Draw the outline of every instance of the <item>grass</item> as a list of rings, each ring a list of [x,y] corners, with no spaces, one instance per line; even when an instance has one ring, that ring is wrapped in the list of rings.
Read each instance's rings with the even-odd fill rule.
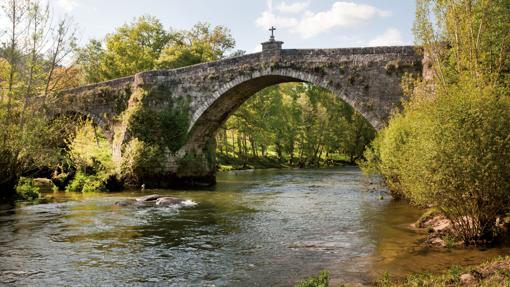
[[[426,273],[412,274],[403,279],[392,279],[387,272],[376,282],[376,286],[383,287],[415,287],[458,286],[485,286],[489,287],[510,286],[510,256],[498,257],[480,265],[465,267],[454,266],[444,273],[438,274]],[[462,282],[461,277],[464,274],[469,274],[473,281],[468,284]]]
[[[315,276],[312,276],[296,284],[295,287],[328,287],[329,285],[329,273],[326,271],[321,271],[319,275]]]
[[[510,286],[510,255],[503,257],[497,257],[479,265],[463,267],[457,266],[452,266],[446,272],[435,274],[426,272],[422,273],[411,274],[404,278],[392,278],[390,273],[386,272],[373,284],[379,287],[446,287],[469,286],[499,287],[506,286]],[[295,287],[329,287],[329,273],[323,270],[319,275],[310,277],[296,284]],[[462,280],[461,277],[469,277],[471,281],[467,282]],[[350,284],[341,284],[340,286],[344,287],[351,286]]]

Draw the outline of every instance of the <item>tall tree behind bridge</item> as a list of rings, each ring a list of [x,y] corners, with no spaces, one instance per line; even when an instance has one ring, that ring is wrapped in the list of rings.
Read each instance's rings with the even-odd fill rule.
[[[272,157],[280,164],[295,166],[319,166],[325,162],[332,163],[334,159],[341,159],[354,163],[361,158],[366,145],[375,137],[375,131],[365,118],[331,92],[314,85],[299,83],[290,83],[266,88],[255,95],[244,104],[230,117],[217,134],[217,150],[220,164],[246,165],[259,162],[264,165],[260,158]]]
[[[84,72],[85,82],[90,83],[98,82],[131,75],[148,70],[161,69],[171,69],[216,60],[225,57],[230,50],[234,48],[235,42],[227,28],[220,26],[212,28],[210,24],[204,23],[198,23],[188,31],[167,31],[156,17],[142,16],[127,24],[120,27],[113,33],[107,35],[103,41],[91,40],[87,46],[79,50],[79,56],[78,61]]]

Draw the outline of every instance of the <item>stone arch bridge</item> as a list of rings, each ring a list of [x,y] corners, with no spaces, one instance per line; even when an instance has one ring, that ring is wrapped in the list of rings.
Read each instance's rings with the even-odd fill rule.
[[[238,107],[259,90],[272,85],[288,82],[305,82],[318,85],[331,91],[358,111],[378,130],[386,124],[393,109],[398,107],[403,97],[401,78],[408,73],[416,76],[425,75],[421,55],[411,46],[326,49],[282,49],[282,42],[271,40],[262,44],[262,52],[177,69],[142,72],[132,76],[63,91],[55,95],[55,114],[78,114],[89,118],[103,129],[112,145],[113,155],[119,172],[127,183],[138,184],[144,183],[149,187],[174,187],[194,185],[209,185],[215,183],[215,132]]]

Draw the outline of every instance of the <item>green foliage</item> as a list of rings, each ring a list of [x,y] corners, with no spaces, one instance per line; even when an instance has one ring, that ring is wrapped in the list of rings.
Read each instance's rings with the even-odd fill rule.
[[[51,126],[44,113],[51,106],[42,104],[48,103],[49,93],[53,91],[58,81],[65,81],[66,72],[56,73],[64,58],[74,47],[75,39],[72,27],[65,19],[57,23],[51,21],[51,15],[49,7],[45,7],[38,1],[3,1],[0,5],[0,18],[5,20],[2,27],[3,32],[0,38],[0,177],[0,199],[15,197],[18,180],[22,174],[55,164],[60,156],[60,150],[48,140],[51,136]]]
[[[92,122],[86,121],[83,125],[79,125],[73,139],[68,142],[68,153],[75,167],[82,172],[92,174],[110,174],[114,172],[115,166],[113,162],[112,155],[111,146],[99,127],[95,126]]]
[[[510,6],[507,0],[495,0],[477,1],[469,0],[455,1],[433,0],[418,0],[416,18],[414,30],[418,44],[423,45],[431,60],[436,72],[436,79],[440,89],[445,89],[445,85],[457,82],[461,78],[471,79],[483,87],[493,85],[500,88],[502,93],[509,94],[510,76],[510,56],[508,52],[510,44]]]
[[[133,110],[129,121],[128,130],[131,136],[151,145],[158,146],[164,151],[167,148],[173,152],[177,151],[184,143],[186,139],[190,119],[189,110],[189,102],[182,98],[173,103],[169,103],[166,108],[159,111],[150,110],[142,106],[138,107]]]
[[[494,22],[508,17],[510,7],[499,1],[419,1],[416,30],[436,73],[431,83],[427,81],[415,82],[410,101],[405,106],[403,113],[395,114],[388,127],[381,131],[366,155],[369,162],[364,165],[365,169],[382,173],[391,189],[397,194],[404,196],[419,205],[435,204],[451,220],[458,236],[466,243],[475,243],[492,239],[497,232],[496,219],[507,212],[510,200],[510,104],[507,82],[510,67],[507,63],[507,54],[492,48],[509,47],[510,39],[507,35],[496,38],[484,34],[499,35],[508,29],[508,21],[501,23]],[[436,29],[429,18],[430,8],[440,16]],[[439,40],[447,40],[451,46],[448,50]]]
[[[124,115],[127,126],[127,131],[130,135],[131,139],[124,149],[122,158],[121,169],[121,177],[129,184],[136,184],[143,183],[146,176],[153,174],[162,168],[163,163],[162,160],[167,152],[175,152],[181,148],[187,139],[187,133],[190,122],[189,107],[189,101],[183,97],[173,102],[167,103],[166,107],[159,110],[148,109],[147,106],[139,105],[131,107]],[[148,102],[155,97],[161,96],[157,89],[149,92],[139,91],[139,103]]]
[[[245,162],[240,166],[245,166],[249,163],[258,163],[260,158],[277,158],[281,164],[296,166],[318,166],[322,164],[329,164],[340,159],[353,163],[362,157],[365,146],[375,137],[375,131],[365,119],[348,105],[332,93],[313,85],[292,83],[270,87],[263,90],[246,101],[227,121],[217,135],[217,152],[222,164]]]
[[[376,285],[382,287],[392,286],[392,282],[391,277],[389,272],[384,272],[382,276],[377,280]]]
[[[71,192],[93,192],[106,191],[105,183],[105,179],[99,177],[94,175],[87,175],[81,172],[77,172],[74,178],[66,188],[66,191]]]
[[[103,43],[97,40],[91,40],[89,44],[79,52],[79,61],[85,73],[86,80],[89,82],[96,82],[135,74],[139,72],[154,69],[155,64],[159,57],[161,52],[170,40],[171,36],[164,28],[162,24],[158,19],[148,16],[142,16],[130,23],[117,28],[115,32],[106,36],[104,43],[105,48],[103,48]]]
[[[311,276],[311,277],[295,285],[295,287],[325,287],[329,286],[329,272],[325,271],[321,271],[319,275],[315,276]]]
[[[206,62],[218,60],[224,58],[227,51],[235,48],[235,42],[230,33],[230,30],[222,26],[217,26],[213,28],[207,23],[198,23],[189,31],[185,31],[173,33],[172,39],[162,52],[157,63],[157,67],[161,69],[170,69]]]
[[[58,190],[63,191],[72,179],[72,175],[75,175],[66,172],[62,172],[53,176],[52,176],[51,180]]]
[[[78,126],[72,138],[68,143],[68,155],[72,162],[73,167],[78,170],[74,177],[65,188],[66,191],[79,192],[89,192],[106,191],[107,182],[116,172],[112,156],[111,146],[101,130],[90,121],[85,121],[83,124]],[[68,175],[63,172],[60,176],[55,178],[55,182],[59,183],[68,180]],[[58,185],[61,189],[63,184]]]
[[[376,164],[378,169],[385,177],[390,187],[396,192],[402,194],[413,202],[420,205],[436,204],[447,217],[453,221],[454,226],[466,242],[479,239],[490,239],[495,230],[496,218],[508,210],[510,202],[510,128],[510,98],[496,94],[492,89],[481,90],[475,86],[466,83],[455,88],[448,88],[449,94],[441,94],[434,101],[407,108],[404,114],[394,117],[389,127],[383,130],[375,143]]]
[[[121,176],[124,181],[129,184],[139,183],[143,183],[145,175],[149,174],[153,174],[162,168],[161,164],[162,152],[159,147],[143,142],[136,138],[129,140],[129,142],[124,149],[121,166]]]
[[[235,42],[227,28],[220,26],[212,27],[206,23],[198,23],[188,31],[167,31],[156,17],[142,16],[129,23],[117,28],[115,32],[107,35],[104,41],[91,40],[86,47],[79,50],[78,61],[85,74],[85,81],[93,83],[131,75],[144,71],[156,69],[171,69],[220,59],[225,57],[227,52],[235,46]]]
[[[29,178],[21,177],[16,187],[17,198],[23,200],[25,200],[32,201],[40,198],[39,187],[38,187],[34,184],[33,179]]]

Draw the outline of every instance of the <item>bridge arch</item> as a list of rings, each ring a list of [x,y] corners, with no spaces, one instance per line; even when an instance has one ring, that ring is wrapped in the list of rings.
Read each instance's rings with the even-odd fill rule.
[[[250,75],[239,76],[233,80],[222,85],[214,94],[211,101],[196,111],[192,116],[191,123],[189,129],[188,143],[193,143],[195,149],[204,145],[211,139],[214,138],[217,131],[234,112],[244,103],[262,89],[275,85],[283,83],[296,82],[307,83],[315,85],[330,91],[363,115],[372,126],[376,129],[377,121],[371,121],[367,112],[360,108],[354,98],[349,96],[347,88],[340,88],[323,77],[297,70],[282,69],[278,70],[257,71]]]

